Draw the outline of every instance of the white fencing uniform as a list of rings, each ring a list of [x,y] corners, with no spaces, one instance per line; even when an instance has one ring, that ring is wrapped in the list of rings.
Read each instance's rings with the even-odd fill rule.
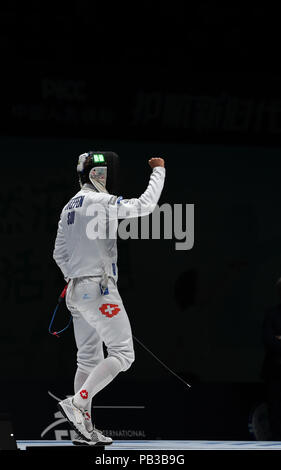
[[[127,314],[117,288],[117,258],[116,237],[108,238],[97,238],[92,236],[94,225],[98,224],[104,234],[110,232],[112,228],[116,233],[117,225],[116,220],[151,213],[157,204],[163,188],[165,176],[165,168],[155,167],[152,171],[147,189],[139,198],[125,200],[120,197],[113,196],[105,192],[96,192],[91,184],[84,184],[81,190],[66,205],[63,209],[60,218],[53,256],[64,276],[69,282],[66,297],[66,304],[73,317],[74,331],[77,348],[77,360],[78,370],[87,375],[104,359],[102,341],[107,346],[108,357],[116,357],[121,363],[121,370],[126,371],[134,360],[134,353],[131,328]]]

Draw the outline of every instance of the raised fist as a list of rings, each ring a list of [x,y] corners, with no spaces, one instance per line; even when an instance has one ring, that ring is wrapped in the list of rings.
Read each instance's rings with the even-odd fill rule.
[[[166,166],[165,165],[164,159],[160,158],[151,158],[148,162],[151,168],[154,168],[158,166],[162,167]]]

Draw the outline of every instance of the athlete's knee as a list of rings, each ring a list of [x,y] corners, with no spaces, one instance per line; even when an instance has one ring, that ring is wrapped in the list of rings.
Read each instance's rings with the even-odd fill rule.
[[[120,361],[121,365],[121,369],[123,372],[128,370],[131,366],[133,363],[135,359],[135,355],[133,347],[132,347],[124,349],[125,348],[118,349],[117,347],[113,350],[108,349],[108,356],[113,356],[117,358]]]
[[[77,363],[77,369],[81,372],[88,375],[92,372],[93,368],[97,365],[93,362],[89,361],[85,362],[86,361],[80,362],[82,361],[78,362]]]
[[[85,354],[78,353],[77,356],[77,366],[80,371],[84,373],[90,374],[92,371],[104,358],[103,356],[98,356],[90,354],[85,355]]]
[[[124,366],[123,367],[123,371],[126,371],[130,368],[133,363],[135,359],[135,356],[133,348],[132,350],[123,355],[123,362]]]

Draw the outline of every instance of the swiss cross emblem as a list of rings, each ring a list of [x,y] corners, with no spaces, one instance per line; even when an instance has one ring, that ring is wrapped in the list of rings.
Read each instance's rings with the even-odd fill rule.
[[[99,309],[103,315],[104,315],[110,318],[116,315],[117,315],[120,310],[119,306],[116,304],[103,304]]]
[[[87,390],[82,390],[81,392],[80,390],[80,395],[83,399],[87,399],[88,398],[88,394]]]

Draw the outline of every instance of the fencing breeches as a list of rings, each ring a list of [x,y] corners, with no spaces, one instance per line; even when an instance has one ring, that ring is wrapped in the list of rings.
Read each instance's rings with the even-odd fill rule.
[[[130,323],[120,295],[113,279],[109,278],[107,291],[103,294],[100,287],[100,277],[83,277],[71,280],[68,286],[66,297],[66,304],[73,317],[74,332],[77,348],[77,370],[75,378],[75,390],[74,403],[81,408],[89,409],[89,403],[93,397],[116,377],[119,372],[127,370],[134,360],[134,353],[132,335]],[[104,357],[103,342],[107,349],[107,358]]]

